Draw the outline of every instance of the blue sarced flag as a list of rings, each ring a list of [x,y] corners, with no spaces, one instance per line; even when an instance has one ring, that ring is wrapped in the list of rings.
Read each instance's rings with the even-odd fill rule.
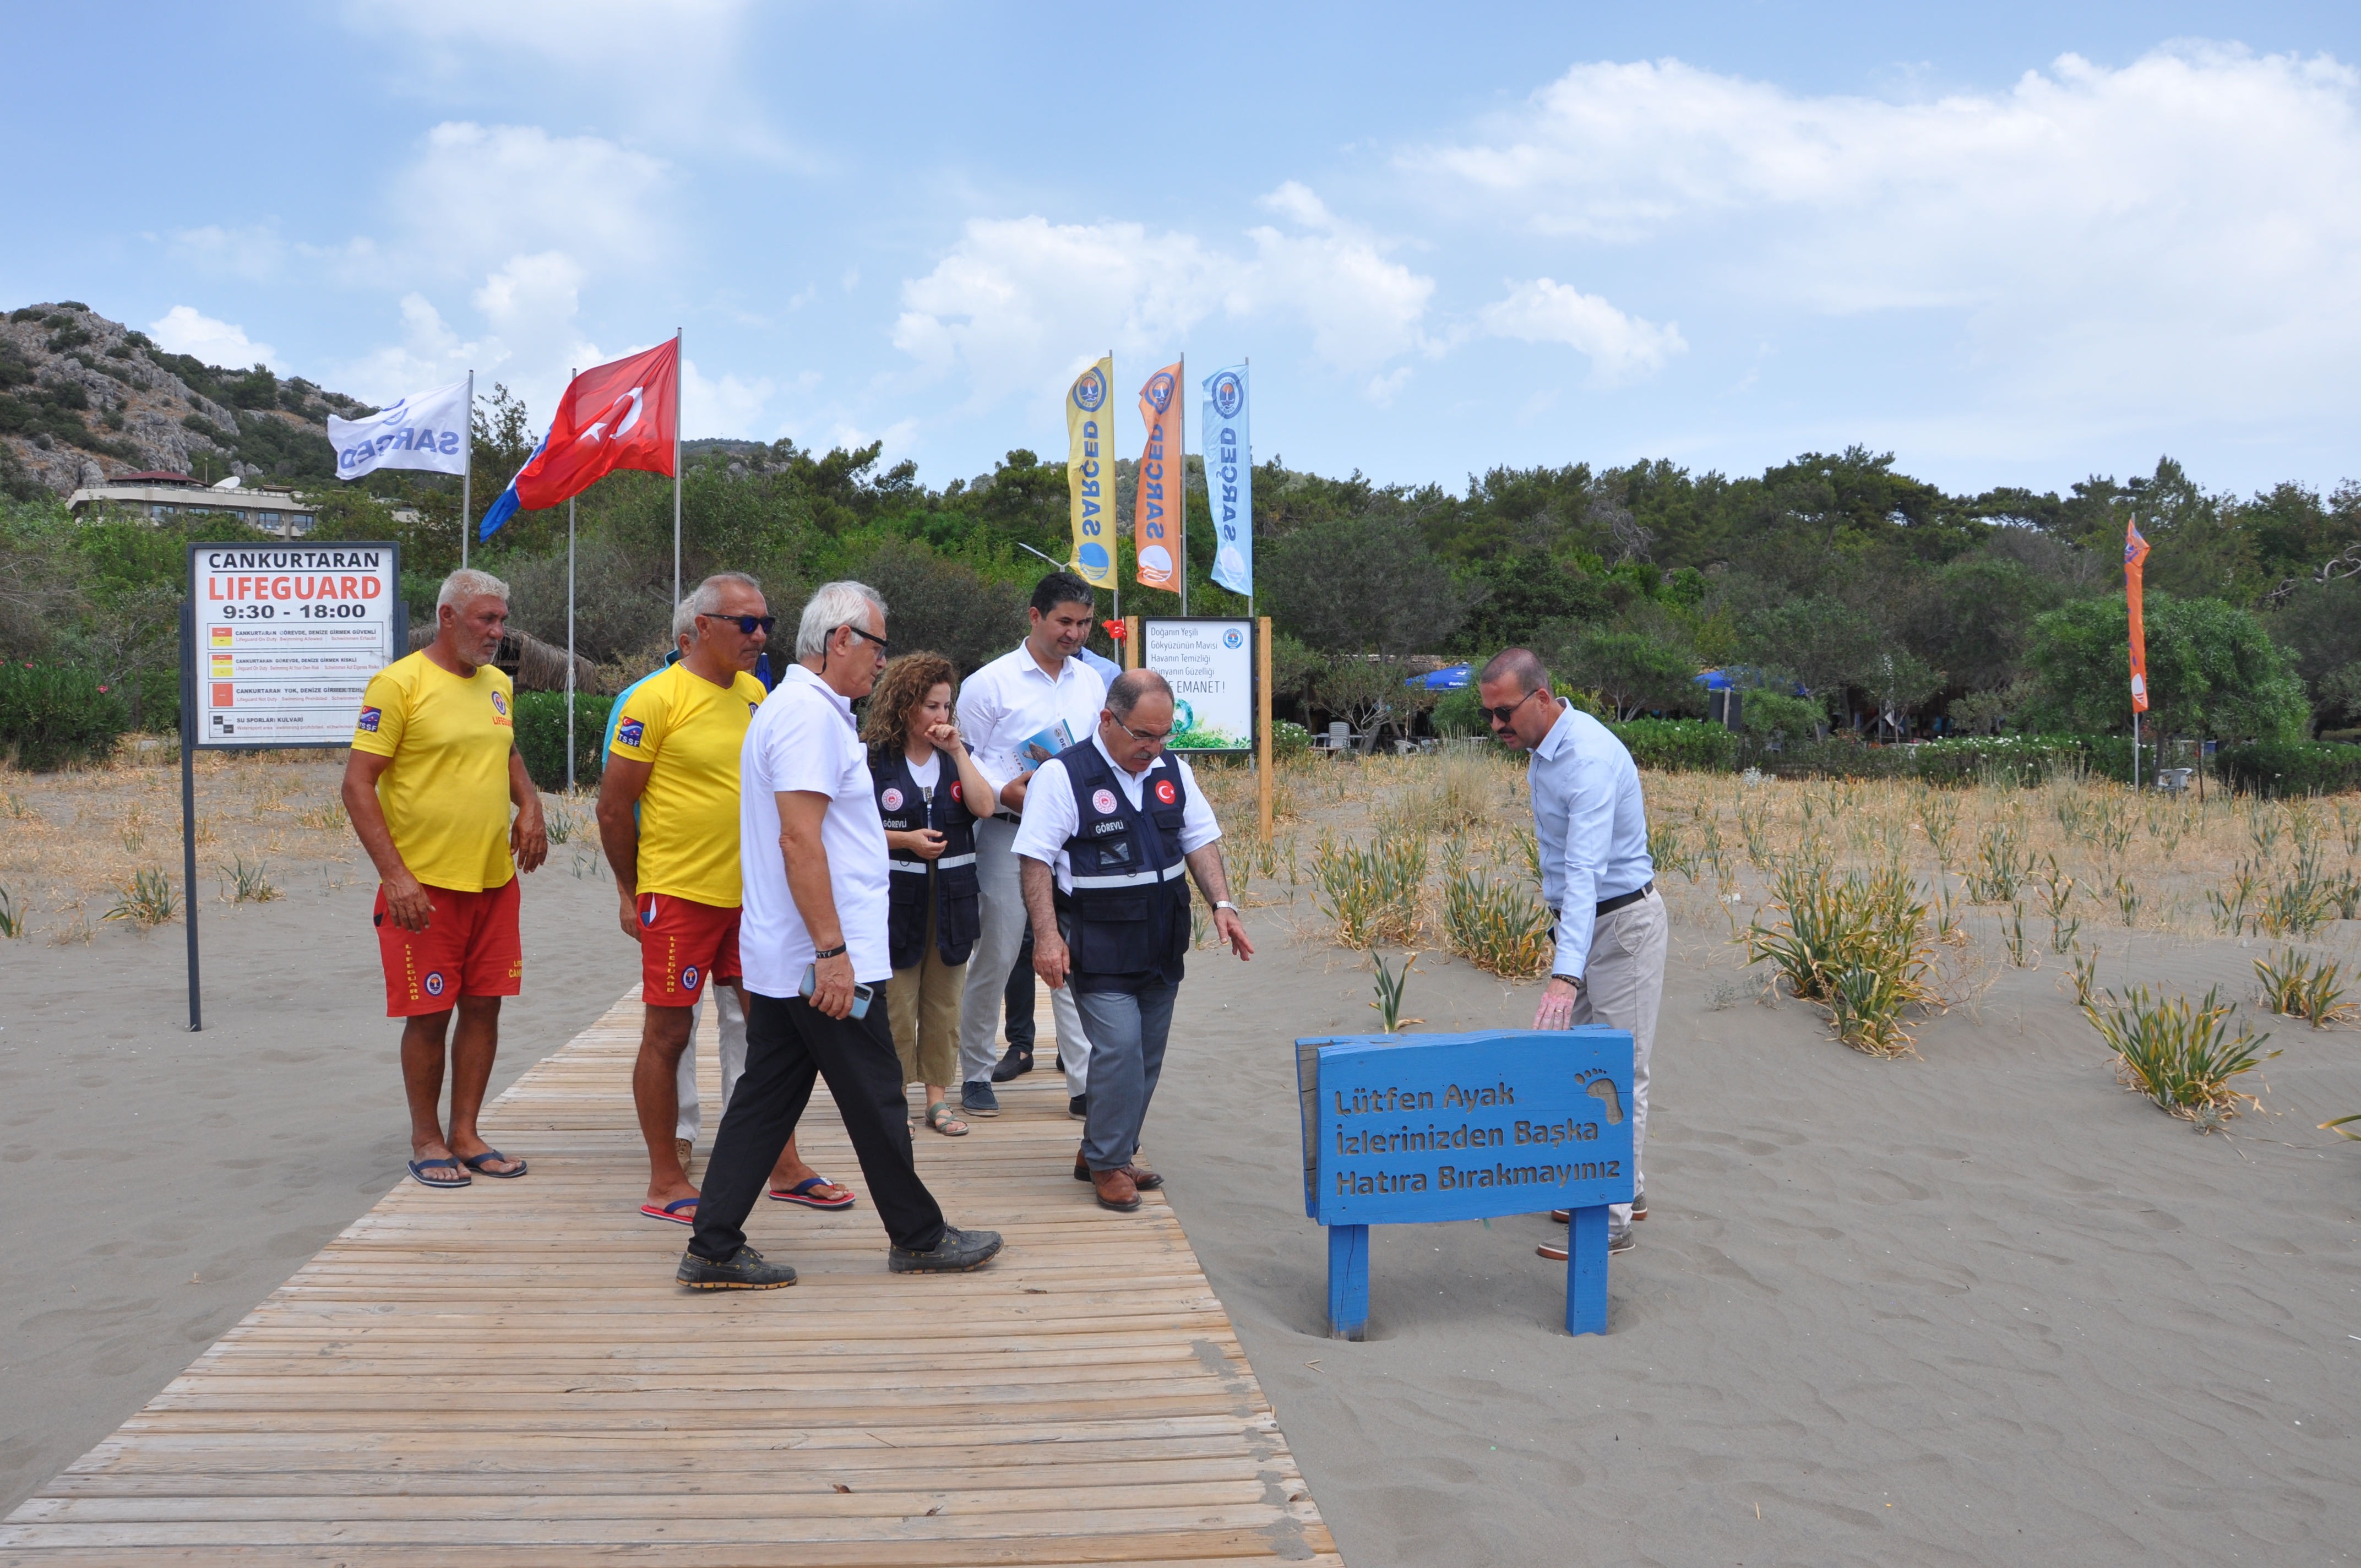
[[[1215,371],[1202,383],[1205,393],[1201,435],[1210,516],[1216,532],[1215,557],[1211,575],[1213,580],[1238,594],[1252,597],[1251,450],[1246,365]]]
[[[478,527],[478,543],[487,541],[521,508],[515,476],[488,510]],[[545,433],[524,466],[528,469],[547,445],[548,437]],[[521,468],[518,474],[522,475],[524,468]]]

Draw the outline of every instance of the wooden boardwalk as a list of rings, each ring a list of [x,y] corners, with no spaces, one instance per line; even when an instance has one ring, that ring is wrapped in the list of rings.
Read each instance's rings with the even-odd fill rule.
[[[1004,1115],[961,1140],[918,1134],[919,1166],[954,1223],[1002,1230],[1008,1247],[987,1270],[958,1277],[897,1277],[831,1100],[817,1091],[802,1134],[806,1158],[861,1193],[858,1207],[830,1215],[764,1201],[748,1226],[755,1244],[802,1271],[798,1286],[773,1292],[686,1292],[671,1278],[687,1231],[638,1215],[646,1171],[628,1091],[640,1011],[636,993],[527,1074],[486,1113],[487,1136],[533,1164],[527,1179],[432,1193],[405,1179],[125,1425],[0,1523],[0,1563],[311,1563],[567,1568],[588,1563],[730,1565],[1341,1563],[1253,1372],[1171,1210],[1157,1194],[1130,1217],[1101,1212],[1070,1172],[1078,1134],[1045,1036],[1042,1068],[1003,1091]],[[708,1139],[719,1114],[711,1017],[698,1044]]]

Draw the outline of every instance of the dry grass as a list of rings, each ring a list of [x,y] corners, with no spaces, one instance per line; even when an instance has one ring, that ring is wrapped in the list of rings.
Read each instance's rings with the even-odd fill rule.
[[[27,927],[54,944],[88,942],[95,931],[94,910],[137,927],[158,909],[157,878],[180,900],[182,856],[178,751],[160,747],[131,751],[104,766],[49,773],[0,771],[0,881]],[[337,798],[345,752],[289,751],[251,754],[200,753],[195,764],[200,897],[245,902],[372,878]],[[137,893],[145,872],[148,892]]]

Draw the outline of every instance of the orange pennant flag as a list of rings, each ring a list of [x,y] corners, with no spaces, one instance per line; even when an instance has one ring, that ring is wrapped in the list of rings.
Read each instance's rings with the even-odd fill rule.
[[[1142,586],[1178,593],[1181,587],[1185,478],[1183,401],[1178,394],[1184,363],[1177,362],[1154,374],[1140,390],[1139,408],[1148,433],[1137,476],[1134,535],[1138,583]]]
[[[2143,600],[2144,591],[2144,563],[2150,546],[2138,532],[2135,519],[2128,522],[2125,559],[2129,630],[2130,683],[2134,712],[2145,713],[2150,707],[2146,677]]]

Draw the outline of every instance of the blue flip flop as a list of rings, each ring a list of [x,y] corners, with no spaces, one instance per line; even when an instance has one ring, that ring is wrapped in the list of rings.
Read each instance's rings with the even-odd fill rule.
[[[489,1149],[484,1153],[461,1161],[469,1170],[490,1179],[506,1179],[520,1178],[527,1174],[529,1168],[528,1162],[519,1160],[515,1170],[503,1172],[488,1170],[484,1168],[489,1162],[509,1158],[497,1149]]]
[[[433,1159],[408,1161],[408,1170],[412,1179],[424,1186],[437,1190],[458,1189],[471,1185],[471,1178],[462,1175],[456,1180],[443,1180],[432,1179],[423,1174],[423,1170],[433,1168],[448,1168],[457,1172],[460,1161],[451,1158]]]
[[[816,1187],[839,1185],[823,1177],[815,1175],[787,1190],[766,1188],[767,1195],[771,1200],[796,1203],[823,1211],[840,1210],[854,1206],[855,1195],[848,1189],[840,1199],[830,1201],[810,1196]]]
[[[678,1211],[684,1208],[695,1208],[701,1200],[693,1198],[678,1200],[660,1207],[653,1204],[643,1204],[640,1212],[646,1216],[684,1225],[695,1225],[694,1216],[684,1216]]]

